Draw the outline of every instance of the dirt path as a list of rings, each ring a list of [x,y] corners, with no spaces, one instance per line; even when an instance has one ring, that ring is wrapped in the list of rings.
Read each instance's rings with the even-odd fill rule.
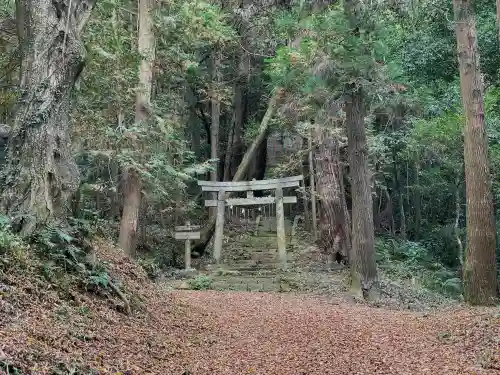
[[[421,313],[393,311],[356,304],[338,303],[326,299],[282,294],[204,291],[200,292],[189,291],[169,292],[153,286],[146,297],[146,309],[130,318],[102,304],[89,301],[86,308],[51,303],[33,304],[4,325],[0,324],[0,364],[10,362],[23,368],[22,374],[66,374],[73,364],[84,365],[88,369],[76,373],[87,374],[230,375],[258,374],[263,375],[349,375],[353,374],[420,375],[500,374],[500,318],[496,309],[472,309],[441,312],[425,316]],[[52,372],[56,363],[67,364],[63,372]]]
[[[260,374],[264,375],[362,374],[407,375],[428,374],[500,374],[499,350],[500,320],[492,310],[477,310],[446,312],[425,316],[421,314],[392,311],[348,304],[335,304],[326,300],[293,296],[264,294],[202,292],[187,292],[175,296],[179,301],[196,309],[202,309],[211,316],[213,327],[217,332],[211,349],[199,353],[197,361],[190,366],[191,374]]]

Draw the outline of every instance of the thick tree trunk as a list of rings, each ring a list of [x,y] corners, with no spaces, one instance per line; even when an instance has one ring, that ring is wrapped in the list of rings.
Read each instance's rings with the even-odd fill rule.
[[[496,235],[488,158],[488,147],[485,129],[484,116],[484,100],[483,93],[484,89],[480,69],[475,19],[472,0],[453,0],[455,15],[461,86],[461,93],[466,121],[464,132],[464,154],[466,191],[467,245],[464,266],[464,296],[467,303],[483,305],[493,304],[497,293],[495,252],[496,248]]]
[[[200,126],[199,122],[198,117],[193,109],[190,109],[189,112],[188,126],[190,130],[192,146],[191,149],[194,153],[196,157],[197,162],[200,162],[202,158],[201,141],[200,130],[199,126]]]
[[[368,153],[364,119],[363,94],[360,88],[350,88],[351,93],[346,103],[346,119],[351,179],[352,209],[352,248],[350,261],[351,273],[351,283],[352,292],[360,298],[367,294],[369,298],[377,287],[377,270],[375,260],[374,237],[373,206],[370,182],[370,172],[368,164]]]
[[[320,210],[319,241],[322,249],[335,258],[347,260],[348,258],[351,246],[351,229],[349,225],[350,221],[348,215],[345,197],[345,192],[341,190],[340,178],[342,177],[339,153],[340,153],[340,147],[339,142],[335,135],[329,134],[324,130],[316,128],[314,132],[315,143],[319,146],[316,149],[316,162],[317,192],[320,204],[319,205]]]
[[[318,237],[317,230],[318,230],[317,225],[317,194],[315,180],[315,173],[313,153],[312,139],[313,135],[311,130],[308,139],[308,151],[309,173],[310,188],[311,206],[311,211],[312,225],[313,237],[316,242]]]
[[[24,235],[29,235],[48,222],[58,222],[64,226],[71,213],[71,200],[79,185],[79,175],[77,167],[71,156],[69,129],[69,116],[70,95],[76,81],[84,66],[85,48],[80,38],[80,34],[90,15],[96,0],[17,0],[18,30],[21,54],[21,75],[20,86],[21,94],[9,140],[9,147],[7,163],[4,173],[1,209],[14,220],[15,228]]]
[[[303,158],[301,171],[304,178],[303,185],[302,185],[304,189],[303,196],[304,221],[304,226],[307,231],[311,230],[311,220],[309,208],[309,199],[307,195],[307,175],[308,169],[307,171],[308,163],[308,152],[306,154],[307,158],[307,161],[305,157]],[[304,137],[302,139],[303,151],[308,151],[307,147],[308,147],[308,139]],[[306,166],[307,163],[307,168]]]
[[[370,172],[368,162],[368,150],[364,120],[365,108],[365,98],[361,87],[357,87],[353,84],[348,84],[345,89],[348,94],[345,107],[351,180],[352,212],[352,247],[350,263],[351,273],[351,292],[359,297],[375,298],[378,291],[377,269],[375,259],[374,234],[373,205]],[[359,37],[359,30],[361,26],[362,1],[357,0],[346,0],[344,4],[347,17],[354,37]]]
[[[153,67],[155,55],[155,38],[153,32],[153,21],[152,16],[153,0],[139,0],[139,27],[138,50],[142,58],[139,71],[139,82],[136,99],[136,124],[149,120],[152,83],[153,77]],[[137,242],[139,213],[141,205],[141,193],[142,185],[139,172],[132,167],[126,166],[123,173],[124,183],[124,207],[121,220],[119,239],[119,245],[127,255],[134,256]]]
[[[119,246],[129,255],[134,257],[138,239],[138,232],[139,214],[141,203],[141,180],[137,172],[134,168],[130,168],[124,172],[124,183],[123,187],[124,195],[124,206],[121,221],[119,237]]]

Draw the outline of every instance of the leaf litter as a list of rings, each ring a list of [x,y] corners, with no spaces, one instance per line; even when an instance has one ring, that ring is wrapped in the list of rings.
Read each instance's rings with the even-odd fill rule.
[[[270,375],[378,374],[389,375],[457,375],[466,374],[487,375],[500,374],[500,310],[492,308],[451,307],[429,313],[391,310],[346,302],[342,300],[315,296],[261,293],[201,291],[169,291],[162,285],[149,282],[142,269],[131,262],[118,252],[108,247],[99,251],[99,256],[108,260],[113,276],[120,279],[125,290],[133,297],[133,313],[130,317],[118,311],[119,300],[94,296],[82,292],[73,300],[61,298],[58,291],[35,277],[23,275],[0,281],[9,292],[0,295],[0,374],[14,373],[23,374],[86,374],[237,375],[241,374]]]

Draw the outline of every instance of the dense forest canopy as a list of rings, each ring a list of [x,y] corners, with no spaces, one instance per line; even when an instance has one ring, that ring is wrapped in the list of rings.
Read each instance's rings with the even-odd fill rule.
[[[488,154],[489,169],[481,181],[497,203],[500,199],[500,53],[494,0],[468,1],[409,0],[399,1],[200,1],[60,0],[60,8],[44,0],[17,0],[0,3],[0,123],[0,160],[2,171],[2,209],[14,231],[31,236],[41,232],[49,224],[68,229],[76,227],[113,237],[132,256],[153,258],[162,267],[182,265],[178,243],[172,240],[172,228],[190,219],[207,227],[194,249],[197,255],[210,256],[209,243],[215,216],[203,207],[203,198],[195,180],[232,181],[305,174],[304,196],[318,199],[318,245],[326,252],[337,251],[350,261],[353,279],[358,279],[357,290],[370,290],[377,279],[376,263],[398,258],[427,267],[438,275],[440,288],[461,293],[462,271],[469,249],[467,217],[473,191],[466,193],[467,164],[464,155],[470,111],[463,109],[464,81],[461,88],[459,55],[457,47],[457,22],[465,14],[476,19],[478,52],[482,110],[488,145],[474,144]],[[293,154],[271,164],[267,148],[275,146],[275,135],[287,133],[303,141]],[[23,18],[43,8],[48,25],[26,23]],[[495,205],[496,231],[500,229],[500,212]],[[314,169],[309,168],[308,153],[313,153]],[[316,191],[311,191],[310,174],[315,179]],[[497,262],[500,258],[500,246],[497,241]]]

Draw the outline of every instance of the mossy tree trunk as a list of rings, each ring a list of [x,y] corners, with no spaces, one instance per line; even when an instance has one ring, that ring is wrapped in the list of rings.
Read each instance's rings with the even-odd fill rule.
[[[96,0],[18,0],[16,4],[19,42],[21,54],[20,97],[9,139],[7,162],[2,174],[3,190],[1,198],[1,210],[13,219],[15,229],[24,235],[30,235],[49,222],[58,222],[64,226],[71,213],[71,200],[79,185],[79,172],[71,154],[69,123],[70,96],[75,83],[84,66],[86,51],[80,36],[94,6]]]
[[[476,305],[486,305],[493,304],[497,295],[496,272],[496,231],[494,217],[490,175],[488,160],[488,146],[485,128],[484,97],[484,87],[480,70],[475,17],[473,7],[473,0],[453,0],[455,16],[462,100],[466,121],[464,132],[464,155],[466,190],[467,245],[464,266],[464,297],[468,303]]]

